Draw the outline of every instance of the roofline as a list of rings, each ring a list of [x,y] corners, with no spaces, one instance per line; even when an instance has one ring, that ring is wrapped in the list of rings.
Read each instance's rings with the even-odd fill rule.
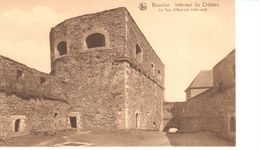
[[[234,51],[237,49],[234,49],[230,52],[223,58],[216,64],[214,65],[213,69],[217,66],[226,58],[230,55],[236,52]]]
[[[129,11],[125,8],[126,11],[129,16],[133,21],[133,22],[137,28],[144,38],[146,42],[147,42],[149,46],[152,50],[156,56],[162,64],[165,69],[165,66],[161,59],[152,47],[150,43],[149,42],[146,37],[140,29],[136,22],[131,15]]]
[[[214,86],[212,85],[213,86],[208,86],[202,87],[204,86],[200,87],[196,87],[188,88],[185,90],[185,92],[190,89],[201,89],[210,88]]]
[[[105,10],[92,13],[88,13],[88,14],[81,15],[74,17],[73,17],[66,19],[63,21],[59,23],[53,27],[51,28],[54,28],[66,22],[67,21],[74,20],[72,19],[80,18],[86,16],[90,16],[96,14],[102,13],[110,11],[112,11],[120,9],[126,10],[126,8],[124,7],[118,7],[114,8]]]
[[[51,28],[51,29],[56,27],[66,22],[67,21],[74,20],[72,19],[80,18],[86,16],[90,16],[96,14],[102,13],[110,11],[112,11],[116,10],[121,9],[127,12],[128,16],[133,20],[133,22],[137,28],[144,38],[146,42],[147,42],[149,46],[155,54],[156,56],[159,60],[165,69],[165,66],[161,59],[152,47],[148,40],[147,41],[146,37],[140,29],[139,27],[133,18],[130,13],[127,9],[126,7],[118,7],[116,8],[110,9],[102,11],[91,13],[90,13],[83,15],[78,16],[67,19],[66,19],[55,26]]]
[[[164,101],[163,104],[173,104],[177,102],[174,102]]]
[[[215,65],[214,65],[213,69],[209,70],[201,70],[190,84],[185,90],[184,92],[185,92],[189,89],[193,89],[188,87],[192,86],[191,85],[195,80],[198,76],[201,71],[213,71],[214,68],[219,64],[227,57],[233,53],[234,53],[236,49],[234,49],[230,52],[222,59]],[[212,85],[212,87],[213,87],[213,86]]]
[[[200,70],[199,73],[198,72],[196,76],[185,90],[184,92],[185,92],[189,89],[192,84],[196,79],[200,73],[200,72],[205,71],[213,71],[211,70]]]

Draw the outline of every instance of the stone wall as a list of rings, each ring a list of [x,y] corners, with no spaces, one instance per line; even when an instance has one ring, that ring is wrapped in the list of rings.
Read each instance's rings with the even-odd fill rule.
[[[188,109],[186,113],[187,117],[191,117],[194,118],[189,120],[192,121],[196,120],[195,123],[197,125],[189,126],[186,127],[195,130],[205,130],[213,132],[221,136],[234,141],[235,139],[235,129],[231,132],[231,117],[235,118],[235,67],[234,69],[235,63],[235,51],[233,51],[228,55],[216,65],[214,66],[213,71],[213,79],[214,87],[188,100],[187,105],[187,109]]]
[[[125,98],[125,87],[124,83],[125,75],[125,65],[115,60],[125,57],[124,56],[125,41],[124,36],[125,32],[124,7],[116,9],[77,17],[66,20],[53,28],[50,33],[52,74],[56,76],[62,77],[75,84],[71,92],[70,103],[76,113],[78,111],[81,119],[79,129],[82,130],[86,130],[96,128],[106,128],[110,129],[121,128],[125,128],[124,104]],[[105,37],[105,46],[90,48],[86,45],[86,38],[93,33],[102,33]],[[57,56],[57,46],[60,41],[65,41],[67,44],[67,54],[61,56]]]
[[[69,80],[76,84],[73,89],[69,99],[70,99],[70,104],[73,108],[75,112],[79,112],[81,120],[80,130],[86,130],[96,128],[105,128],[110,129],[123,128],[123,121],[124,117],[122,118],[123,113],[122,112],[124,107],[125,93],[124,95],[125,83],[124,79],[125,75],[125,66],[121,63],[114,60],[116,53],[111,51],[107,52],[106,50],[102,51],[92,51],[85,55],[81,55],[74,64],[73,68],[70,73],[71,79]]]
[[[146,39],[142,32],[140,30],[135,22],[131,16],[130,13],[126,12],[126,38],[127,42],[125,56],[138,68],[139,68],[153,80],[161,87],[164,88],[164,86],[165,66],[164,65],[154,50]],[[136,45],[140,46],[141,52],[140,54],[136,54]],[[137,56],[140,55],[140,57]]]
[[[213,75],[214,79],[213,81],[214,87],[218,87],[220,91],[221,90],[224,91],[224,90],[234,86],[235,84],[235,50],[234,50],[228,54],[224,59],[214,66],[213,71]]]
[[[63,130],[69,128],[69,124],[67,114],[69,106],[68,103],[68,93],[65,92],[70,90],[70,84],[62,79],[53,76],[36,70],[14,61],[6,57],[0,56],[0,107],[1,105],[0,114],[1,118],[0,129],[0,138],[6,138],[16,136],[24,135],[36,132],[53,131]],[[14,129],[15,120],[20,120],[18,130],[16,133]],[[55,112],[57,115],[54,116]]]
[[[66,92],[63,91],[69,91],[70,86],[70,82],[65,82],[62,78],[58,78],[42,72],[36,70],[28,67],[22,64],[16,62],[8,58],[1,56],[0,57],[0,92],[4,92],[8,95],[15,95],[22,98],[27,99],[33,98],[37,99],[46,98],[59,101],[66,101],[68,96]]]
[[[115,9],[92,14],[89,14],[65,20],[65,21],[52,28],[50,34],[51,59],[51,65],[52,73],[58,76],[64,77],[70,80],[73,76],[71,77],[69,73],[74,70],[73,68],[73,64],[76,58],[80,57],[82,55],[87,55],[88,52],[95,51],[105,50],[109,53],[111,52],[116,54],[115,58],[119,58],[124,56],[125,34],[125,23],[124,8]],[[86,38],[93,33],[102,33],[105,37],[105,46],[92,48],[88,48],[86,44]],[[67,44],[67,54],[60,56],[58,56],[57,46],[60,41],[65,41]]]
[[[6,137],[20,135],[49,130],[54,131],[71,128],[75,128],[79,131],[84,131],[96,128],[117,129],[125,129],[134,128],[154,130],[158,130],[162,128],[162,109],[164,98],[164,65],[149,44],[125,8],[119,8],[111,10],[77,17],[66,20],[51,29],[50,36],[51,60],[51,74],[43,73],[4,57],[0,57],[0,103],[3,108],[0,111],[0,115],[3,122],[0,123],[0,136]],[[101,36],[100,41],[101,46],[91,47],[87,39],[93,35],[97,36]],[[136,46],[135,42],[140,44],[139,50],[141,55],[137,56],[132,56],[133,50],[130,46]],[[19,133],[11,131],[10,124],[15,127],[17,120],[21,125]],[[140,57],[140,61],[136,60]],[[98,42],[94,40],[93,43]]]
[[[69,106],[67,103],[45,99],[23,99],[14,95],[7,96],[5,93],[0,93],[0,107],[1,105],[0,114],[1,118],[0,129],[0,138],[7,138],[17,136],[53,131],[57,131],[61,130],[70,129],[70,124],[68,118],[67,112],[69,112]],[[20,119],[19,127],[17,132],[15,132],[15,120]]]
[[[205,130],[213,132],[221,136],[229,139],[234,140],[234,135],[235,134],[230,131],[230,120],[233,115],[234,117],[235,109],[235,87],[233,87],[221,92],[217,92],[212,89],[192,98],[191,100],[187,102],[187,109],[186,116],[192,118],[194,118],[189,120],[196,123],[190,123],[185,122],[188,124],[192,124],[194,126],[187,126],[185,127],[191,130]]]
[[[125,30],[126,31],[125,38],[127,42],[125,46],[125,56],[127,60],[128,64],[126,69],[127,73],[126,80],[126,93],[127,105],[129,109],[127,113],[129,116],[128,128],[137,128],[153,130],[162,130],[163,126],[163,113],[164,91],[164,65],[141,31],[140,30],[128,11],[125,9],[125,19],[126,23]]]
[[[169,128],[178,128],[179,130],[184,129],[186,125],[186,121],[183,121],[183,118],[184,120],[187,109],[187,103],[185,102],[164,102],[163,109],[163,113],[164,127],[163,131],[168,131]],[[185,124],[182,124],[183,123]]]
[[[163,119],[167,121],[169,121],[173,116],[172,117],[173,113],[172,114],[173,110],[172,111],[174,104],[177,102],[164,102],[163,105]]]
[[[137,70],[133,68],[128,64],[127,63],[126,78],[126,104],[129,110],[128,111],[128,128],[134,128],[154,130],[160,130],[162,125],[162,104],[164,97],[164,90],[147,77]]]
[[[52,29],[50,34],[51,48],[52,74],[62,77],[76,85],[70,98],[71,104],[76,111],[80,112],[82,120],[81,125],[82,130],[90,128],[136,128],[134,121],[136,111],[146,107],[143,111],[153,119],[144,118],[144,112],[138,117],[143,117],[142,119],[147,119],[137,128],[150,129],[158,129],[161,127],[162,113],[162,102],[164,99],[164,66],[141,32],[128,12],[124,7],[111,10],[82,16],[66,20]],[[93,48],[88,48],[85,40],[91,33],[100,33],[104,35],[106,40],[105,45]],[[57,57],[57,46],[60,41],[66,41],[67,45],[67,54]],[[135,52],[137,42],[141,47],[141,57],[138,59]],[[151,67],[151,63],[153,63],[153,73]],[[150,105],[146,106],[149,101]],[[157,94],[153,93],[157,90]]]
[[[212,132],[222,137],[226,138],[230,140],[235,141],[235,135],[236,131],[235,126],[235,117],[236,119],[235,110],[235,50],[234,50],[213,67],[213,80],[214,86],[199,94],[187,100],[185,108],[182,113],[174,111],[174,107],[179,108],[177,105],[173,105],[171,110],[173,118],[170,120],[169,125],[174,125],[180,128],[179,130],[207,131]]]

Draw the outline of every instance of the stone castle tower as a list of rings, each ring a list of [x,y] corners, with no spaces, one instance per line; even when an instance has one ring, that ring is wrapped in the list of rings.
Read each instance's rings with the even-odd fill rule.
[[[154,130],[158,130],[162,129],[162,122],[164,94],[164,65],[150,45],[127,10],[123,7],[68,19],[52,28],[50,34],[51,62],[51,74],[45,74],[5,58],[1,58],[5,64],[9,64],[15,69],[5,71],[6,73],[0,75],[14,82],[0,81],[6,86],[1,86],[3,92],[8,91],[15,96],[14,98],[17,103],[26,103],[21,100],[26,98],[20,93],[27,93],[27,99],[29,99],[30,107],[34,107],[33,99],[41,98],[41,100],[38,105],[44,105],[45,107],[51,107],[49,111],[44,109],[36,110],[41,112],[35,116],[29,116],[31,110],[27,112],[27,107],[24,113],[11,109],[9,115],[7,115],[6,120],[11,120],[13,129],[9,132],[14,132],[18,118],[22,127],[21,132],[27,133],[31,132],[31,128],[35,126],[34,131],[47,129],[56,130],[75,128],[80,131],[84,131],[95,128],[118,129],[129,129],[133,128]],[[3,98],[0,97],[0,102],[7,103],[8,95]],[[9,74],[17,74],[12,79]],[[46,126],[40,127],[38,121]],[[39,119],[48,120],[47,124]],[[6,70],[3,64],[0,69]],[[19,85],[23,88],[14,88]],[[12,118],[12,114],[17,115]]]

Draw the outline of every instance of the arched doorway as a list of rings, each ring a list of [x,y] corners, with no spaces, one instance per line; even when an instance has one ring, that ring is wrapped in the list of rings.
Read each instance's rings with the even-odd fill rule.
[[[138,124],[139,120],[138,122],[139,119],[139,114],[137,112],[135,115],[135,124],[136,130],[138,127],[139,122]]]

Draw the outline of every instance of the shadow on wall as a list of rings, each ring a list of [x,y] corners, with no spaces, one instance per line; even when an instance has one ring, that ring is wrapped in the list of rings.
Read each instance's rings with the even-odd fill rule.
[[[180,128],[179,123],[180,118],[174,117],[175,118],[171,118],[164,127],[163,130],[163,132],[167,132],[165,133],[169,132],[170,129],[173,128],[179,129]]]
[[[168,121],[163,130],[165,132],[170,144],[173,146],[235,146],[235,143],[231,141],[225,139],[215,135],[215,134],[208,132],[200,130],[187,130],[185,127],[181,126],[181,122],[182,122],[184,118],[176,117],[174,117]]]

